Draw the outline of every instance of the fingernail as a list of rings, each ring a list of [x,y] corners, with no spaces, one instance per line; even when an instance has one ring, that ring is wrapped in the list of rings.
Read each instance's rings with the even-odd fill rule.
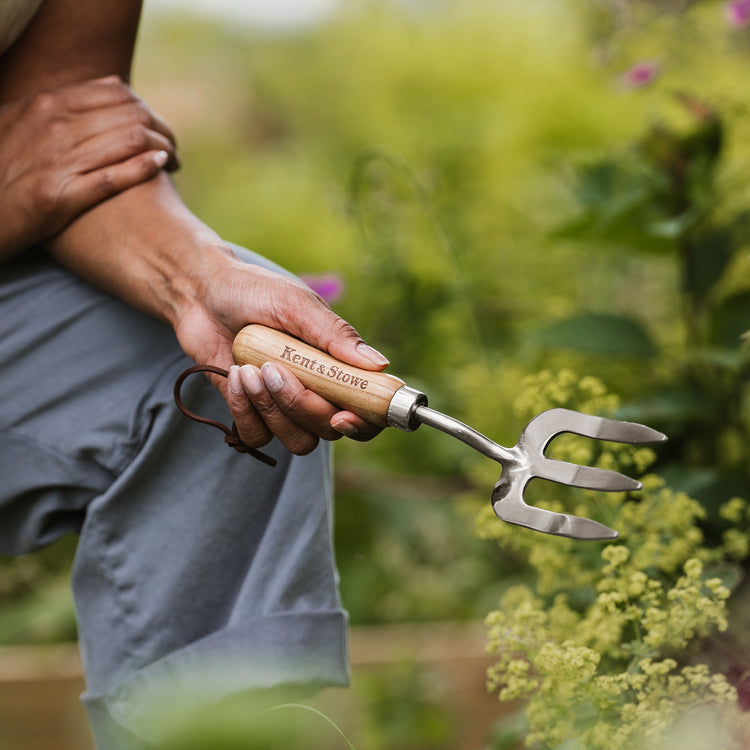
[[[153,161],[158,168],[163,167],[167,163],[169,156],[167,152],[162,149],[154,154]]]
[[[389,364],[390,362],[385,356],[370,346],[363,342],[360,342],[357,346],[358,353],[366,358],[376,365],[380,366]]]
[[[235,395],[240,395],[244,393],[239,371],[240,368],[236,365],[233,365],[229,368],[228,379],[230,391]]]
[[[336,422],[333,422],[331,426],[338,432],[347,437],[353,438],[357,436],[358,432],[357,428],[354,425],[347,421],[342,419]]]
[[[256,395],[262,392],[264,388],[263,382],[260,376],[259,370],[255,367],[251,365],[243,365],[240,369],[240,373],[245,390],[251,394]]]
[[[281,373],[276,366],[270,363],[267,363],[262,366],[261,371],[264,380],[270,391],[277,391],[283,387],[284,383],[284,379]]]

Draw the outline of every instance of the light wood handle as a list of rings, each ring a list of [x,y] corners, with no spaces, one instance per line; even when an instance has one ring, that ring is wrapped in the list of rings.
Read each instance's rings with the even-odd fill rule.
[[[405,383],[401,380],[385,373],[364,370],[342,362],[327,354],[282,332],[257,324],[252,324],[241,329],[235,338],[233,346],[233,356],[237,364],[252,364],[259,367],[268,362],[278,362],[289,368],[304,385],[342,409],[351,411],[371,423],[387,427],[388,408],[394,395]]]

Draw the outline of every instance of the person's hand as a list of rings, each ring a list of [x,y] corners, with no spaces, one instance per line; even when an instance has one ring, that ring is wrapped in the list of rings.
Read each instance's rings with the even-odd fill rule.
[[[175,170],[178,165],[173,137],[169,126],[145,106],[118,77],[112,76],[40,93],[0,106],[0,260],[53,236],[84,211],[116,194],[151,178],[161,169]]]
[[[368,370],[379,371],[387,366],[389,360],[364,342],[354,328],[334,313],[318,295],[301,282],[256,266],[230,260],[204,273],[199,294],[178,319],[175,329],[183,350],[198,363],[215,365],[229,370],[229,378],[211,378],[228,403],[242,441],[253,447],[262,447],[275,436],[292,452],[303,456],[317,445],[319,439],[336,440],[343,434],[358,440],[369,440],[381,430],[349,411],[342,411],[320,396],[304,387],[289,369],[280,364],[266,364],[259,369],[251,365],[237,366],[233,364],[231,349],[234,337],[241,328],[250,323],[261,323],[293,335],[345,362]]]

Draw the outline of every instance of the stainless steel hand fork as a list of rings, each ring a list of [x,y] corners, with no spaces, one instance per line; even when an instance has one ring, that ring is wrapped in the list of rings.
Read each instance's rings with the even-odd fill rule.
[[[417,406],[417,419],[459,439],[502,465],[502,473],[492,492],[492,503],[495,513],[504,521],[541,532],[582,540],[611,540],[618,536],[618,532],[593,520],[547,510],[528,505],[524,499],[524,491],[530,480],[535,477],[580,488],[604,491],[632,491],[642,488],[641,482],[615,471],[589,467],[548,458],[543,453],[554,437],[566,432],[615,442],[635,444],[664,442],[667,438],[663,434],[644,425],[598,417],[563,408],[550,409],[536,416],[527,424],[515,446],[511,449],[501,446],[459,421],[423,406]]]
[[[234,341],[233,353],[236,363],[260,366],[267,362],[280,362],[289,368],[304,385],[343,409],[350,410],[370,422],[411,432],[421,424],[426,424],[460,440],[501,465],[501,475],[493,490],[492,501],[494,512],[504,521],[544,533],[584,540],[610,540],[617,537],[617,531],[593,520],[555,512],[528,505],[524,500],[524,491],[530,480],[536,477],[571,486],[602,491],[629,491],[641,489],[641,482],[614,471],[584,466],[547,458],[543,453],[553,437],[566,432],[603,440],[634,444],[660,443],[666,440],[665,435],[644,425],[593,416],[562,408],[551,409],[536,416],[527,424],[515,446],[509,449],[499,445],[464,423],[428,407],[426,395],[408,386],[392,375],[363,370],[344,363],[284,333],[259,325],[250,325],[240,331]]]

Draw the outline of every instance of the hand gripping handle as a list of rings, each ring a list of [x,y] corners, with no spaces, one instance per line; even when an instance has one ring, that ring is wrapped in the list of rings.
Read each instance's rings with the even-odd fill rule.
[[[279,331],[257,324],[252,324],[241,329],[234,340],[233,354],[236,364],[252,364],[259,367],[268,362],[281,363],[291,370],[304,386],[315,392],[340,408],[351,411],[371,423],[381,426],[396,426],[406,430],[414,429],[416,425],[409,427],[407,417],[404,427],[389,417],[389,408],[396,393],[402,391],[396,403],[403,401],[404,393],[411,392],[415,394],[410,412],[417,403],[427,403],[424,395],[407,387],[402,380],[386,373],[364,370],[340,361],[330,355]]]

